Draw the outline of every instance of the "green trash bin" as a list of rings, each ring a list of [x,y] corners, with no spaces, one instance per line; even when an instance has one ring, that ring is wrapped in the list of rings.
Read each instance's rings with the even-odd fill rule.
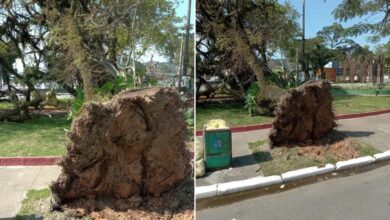
[[[204,137],[203,137],[205,149],[204,150],[204,156],[206,167],[206,169],[218,169],[230,167],[232,163],[232,146],[231,129],[227,125],[225,121],[221,120],[210,120],[204,127]],[[209,126],[216,124],[218,126]]]

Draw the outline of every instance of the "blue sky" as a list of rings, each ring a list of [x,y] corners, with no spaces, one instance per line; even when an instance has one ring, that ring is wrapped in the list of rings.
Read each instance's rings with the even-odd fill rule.
[[[188,0],[178,0],[176,6],[175,4],[175,9],[176,15],[180,17],[184,17],[187,16],[188,2]],[[161,62],[167,62],[168,60],[168,58],[161,55],[155,50],[150,50],[141,58],[144,62],[149,61],[151,56],[153,55],[153,59],[156,61]],[[195,20],[195,1],[197,0],[192,0],[191,5],[192,3],[191,12],[191,20],[190,18],[191,24],[194,24]],[[181,25],[183,26],[186,24],[185,21],[185,19]],[[171,2],[175,2],[174,0]]]
[[[187,16],[187,14],[188,0],[179,0],[176,9],[176,14],[181,17]],[[194,24],[195,20],[195,1],[197,0],[192,0],[191,3],[192,4],[191,11],[191,24]]]
[[[305,35],[307,38],[314,37],[319,30],[326,26],[330,25],[335,22],[340,22],[333,17],[332,12],[343,0],[305,0],[305,10],[306,14],[305,20],[306,24]],[[366,22],[369,21],[377,21],[382,18],[383,18],[383,14],[380,14],[372,16],[367,16],[360,18],[356,18],[346,22],[341,22],[344,28],[358,23],[362,21]],[[366,39],[369,34],[365,34],[357,37],[349,37],[361,45],[369,45],[371,49],[374,49],[376,45],[385,43],[390,41],[390,37],[388,37],[375,44],[368,42]],[[298,12],[302,15],[302,0],[290,0],[289,1]],[[288,0],[279,0],[280,3],[284,3]],[[299,18],[299,22],[301,25],[301,18]]]

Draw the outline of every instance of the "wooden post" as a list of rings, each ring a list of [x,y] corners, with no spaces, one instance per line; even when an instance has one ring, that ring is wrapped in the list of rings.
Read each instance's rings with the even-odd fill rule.
[[[384,83],[384,57],[381,55],[379,55],[379,62],[378,64],[379,68],[378,70],[380,79],[379,77],[379,83],[382,84]]]
[[[359,63],[359,68],[360,82],[363,83],[365,82],[366,75],[367,73],[366,60],[363,56],[361,59],[360,65]]]
[[[375,58],[373,59],[372,68],[372,83],[377,83],[378,67],[378,62],[377,58]]]
[[[368,78],[368,82],[373,82],[373,58],[371,54],[367,59],[367,70]]]
[[[342,67],[342,72],[343,82],[346,82],[346,77],[348,65],[348,61],[349,62],[347,57],[346,57],[343,62]]]
[[[349,72],[349,81],[350,83],[354,83],[354,79],[355,75],[357,62],[356,62],[355,58],[351,58],[349,64],[350,64],[349,67],[350,65]]]

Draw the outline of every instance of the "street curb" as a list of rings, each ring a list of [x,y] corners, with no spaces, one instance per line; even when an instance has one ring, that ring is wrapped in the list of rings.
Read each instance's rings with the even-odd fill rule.
[[[337,120],[350,119],[364,117],[378,115],[383,114],[390,113],[390,109],[386,109],[388,110],[384,110],[369,112],[359,113],[351,114],[337,115],[336,118]],[[267,129],[272,127],[272,123],[268,123],[266,124],[261,124],[242,126],[232,127],[231,130],[232,133],[245,132],[259,130]],[[203,131],[201,130],[196,130],[196,136],[203,136]]]
[[[277,175],[265,177],[255,177],[237,181],[233,181],[224,183],[219,183],[207,186],[196,187],[195,192],[196,200],[205,199],[209,198],[222,196],[235,193],[242,192],[255,189],[265,188],[273,185],[282,184],[303,179],[337,171],[359,167],[377,162],[386,160],[390,160],[390,150],[377,154],[373,156],[368,156],[357,158],[352,159],[344,161],[339,161],[335,164],[327,164],[322,167],[314,166],[296,170],[286,172],[280,175]]]
[[[238,192],[257,188],[269,186],[282,183],[283,182],[281,177],[277,175],[273,175],[275,176],[261,177],[256,177],[243,180],[235,181],[224,183],[222,183],[218,184],[217,189],[217,196],[230,194]]]
[[[348,119],[364,117],[379,115],[383,114],[390,113],[390,109],[385,109],[387,110],[382,110],[370,112],[358,113],[352,114],[348,114],[340,115],[336,116],[336,119],[339,120],[344,119]]]
[[[212,185],[197,187],[196,186],[195,193],[197,199],[201,199],[213,197],[217,195],[217,190],[218,184],[214,184]]]
[[[372,163],[376,160],[374,157],[370,156],[368,156],[364,157],[356,158],[344,161],[338,161],[336,164],[336,170],[342,170],[344,169],[356,167],[366,165]]]
[[[386,151],[382,153],[380,153],[373,155],[373,156],[377,162],[378,161],[386,160],[390,159],[390,150],[388,151]]]
[[[336,169],[334,165],[332,164],[327,164],[323,167],[314,166],[287,172],[281,174],[281,179],[282,177],[283,182],[288,182],[296,180],[305,178],[307,177],[319,175],[331,172],[335,170]]]
[[[48,156],[46,157],[0,157],[0,166],[33,166],[52,165],[56,165],[58,162],[62,157],[52,156]]]

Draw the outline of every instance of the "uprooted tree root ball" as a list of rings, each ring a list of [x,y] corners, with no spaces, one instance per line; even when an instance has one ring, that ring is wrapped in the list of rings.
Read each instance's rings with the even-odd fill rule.
[[[295,89],[289,90],[287,95],[282,100],[278,107],[275,120],[272,124],[272,128],[269,135],[270,144],[273,148],[282,144],[312,142],[321,138],[326,133],[336,126],[335,120],[335,116],[332,109],[332,96],[330,91],[331,87],[330,83],[326,81],[312,81],[304,84]]]
[[[185,143],[186,133],[186,126],[183,114],[180,110],[182,103],[179,97],[173,90],[158,88],[123,92],[117,95],[110,101],[106,103],[90,103],[84,106],[79,116],[74,120],[69,137],[71,142],[67,147],[67,153],[61,162],[62,172],[57,181],[51,185],[54,202],[53,207],[60,207],[79,203],[90,204],[89,207],[83,207],[86,212],[92,212],[98,209],[97,203],[108,201],[114,210],[124,210],[141,206],[144,201],[159,197],[165,192],[174,190],[175,186],[191,178],[191,156]]]

